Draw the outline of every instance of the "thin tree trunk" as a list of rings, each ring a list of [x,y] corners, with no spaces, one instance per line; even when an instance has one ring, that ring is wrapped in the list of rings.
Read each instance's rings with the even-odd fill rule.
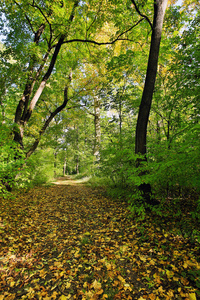
[[[146,156],[147,150],[146,146],[147,136],[147,127],[152,100],[155,83],[157,71],[159,52],[161,37],[162,30],[164,17],[167,4],[167,0],[155,0],[154,5],[154,18],[153,22],[151,40],[149,56],[147,69],[145,82],[143,92],[141,103],[139,108],[139,112],[138,116],[136,129],[135,148],[135,154],[142,154],[144,158],[142,159],[147,160]],[[140,187],[143,197],[147,202],[151,203],[151,185],[144,183]],[[134,0],[131,1],[136,5],[135,4]]]
[[[63,176],[67,175],[66,174],[67,162],[66,154],[64,158],[63,169]]]
[[[54,178],[58,177],[57,176],[57,156],[58,152],[56,151],[55,150],[54,157]]]
[[[99,96],[94,96],[94,119],[95,131],[95,135],[94,150],[95,162],[98,162],[100,158],[100,152],[101,134],[100,117],[100,101],[98,97]]]
[[[5,109],[2,99],[4,97],[0,98],[0,103],[1,111],[2,119],[1,123],[4,124],[5,124]],[[5,92],[3,90],[3,96],[5,96]]]
[[[75,160],[76,162],[76,174],[79,174],[79,128],[77,125],[77,129],[76,144],[76,149],[77,151]]]

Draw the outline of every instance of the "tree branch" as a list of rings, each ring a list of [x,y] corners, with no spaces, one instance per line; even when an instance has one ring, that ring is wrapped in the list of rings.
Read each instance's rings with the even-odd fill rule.
[[[35,141],[32,146],[26,154],[26,158],[30,157],[31,155],[36,149],[37,148],[42,136],[45,132],[50,123],[55,116],[65,108],[69,100],[68,95],[68,89],[72,79],[71,73],[70,72],[68,79],[68,83],[66,83],[66,85],[64,89],[64,99],[62,104],[53,111],[45,122],[42,128],[39,133],[39,136]]]
[[[135,27],[146,18],[144,17],[141,19],[135,24],[128,29],[117,36],[117,38],[112,41],[104,42],[98,42],[93,40],[85,39],[74,39],[68,40],[63,42],[63,44],[68,43],[77,42],[92,43],[98,45],[109,45],[113,44],[117,41],[122,40],[130,40],[128,39],[123,39],[125,38],[121,39],[120,37],[130,31]],[[55,44],[54,47],[56,46]]]
[[[137,13],[142,17],[145,18],[150,25],[152,30],[153,30],[153,26],[149,18],[145,15],[141,13],[137,5],[136,4],[135,0],[131,0],[131,1],[133,4],[135,8]]]

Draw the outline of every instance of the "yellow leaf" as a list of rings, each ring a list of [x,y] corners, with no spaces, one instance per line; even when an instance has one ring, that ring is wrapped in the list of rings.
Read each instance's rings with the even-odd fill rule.
[[[132,289],[129,284],[125,283],[124,285],[124,289],[126,290],[129,289],[127,290],[132,291]]]
[[[10,294],[4,299],[8,300],[12,300],[16,299],[15,295],[17,294]]]
[[[125,283],[125,279],[120,275],[118,275],[118,279],[123,283]]]
[[[151,264],[149,265],[155,265],[155,261],[153,260],[152,259],[149,263]]]
[[[66,289],[70,288],[71,284],[72,283],[68,282],[67,283],[65,286]]]
[[[194,293],[189,293],[189,299],[192,300],[196,300],[196,294]]]
[[[90,298],[88,299],[93,299],[93,295],[94,295],[92,291],[89,291],[85,293],[86,297],[86,299]]]
[[[39,274],[40,277],[45,278],[46,276],[47,271],[44,269],[42,269],[38,272],[40,272],[40,276]]]
[[[155,300],[156,299],[156,295],[152,293],[150,295],[149,293],[149,297],[151,300]]]
[[[91,235],[90,232],[85,232],[84,235],[89,236]]]
[[[109,262],[106,266],[107,270],[111,270],[112,268],[112,266]]]
[[[188,265],[185,261],[183,267],[186,268],[188,267]]]
[[[170,277],[168,278],[173,277],[174,273],[173,271],[166,270],[166,273],[167,277]]]
[[[10,287],[13,287],[15,284],[15,282],[13,281],[10,282]]]
[[[92,285],[92,287],[96,290],[102,289],[101,288],[101,283],[99,282],[95,279],[95,280]]]
[[[67,300],[68,298],[64,295],[63,295],[58,299],[61,300]]]
[[[79,253],[80,249],[79,249],[75,252],[74,257],[77,258],[81,255]]]
[[[101,295],[103,293],[103,289],[101,289],[95,293],[98,295]]]
[[[56,299],[57,299],[57,294],[58,294],[55,290],[51,296],[51,298]]]
[[[146,258],[143,256],[139,256],[141,261],[146,262]]]

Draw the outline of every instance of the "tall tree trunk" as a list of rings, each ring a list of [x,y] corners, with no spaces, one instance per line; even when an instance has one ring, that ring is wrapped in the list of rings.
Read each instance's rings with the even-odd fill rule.
[[[67,159],[66,154],[64,158],[63,169],[63,176],[67,175],[66,174],[67,164]]]
[[[1,114],[2,115],[1,118],[2,116],[1,124],[5,124],[5,108],[2,100],[0,96],[0,100]]]
[[[55,150],[54,155],[54,178],[58,177],[57,176],[57,154],[58,154],[57,150]]]
[[[100,158],[100,150],[101,134],[100,117],[100,101],[98,97],[99,96],[94,96],[94,117],[95,133],[94,150],[95,162],[98,162]]]
[[[77,145],[77,149],[76,162],[76,174],[79,174],[79,128],[77,125],[77,140],[76,141]]]
[[[122,147],[122,100],[120,96],[119,97],[119,128],[120,140],[119,138],[120,146],[120,150]]]
[[[149,56],[145,82],[138,116],[136,129],[135,148],[135,154],[141,154],[144,156],[144,160],[146,160],[146,156],[147,150],[146,146],[147,136],[147,127],[152,100],[155,83],[157,71],[159,52],[161,37],[162,30],[164,17],[167,4],[167,0],[154,0],[154,18],[153,22],[151,40]],[[147,202],[151,203],[151,186],[148,184],[141,184],[140,189],[144,198]]]

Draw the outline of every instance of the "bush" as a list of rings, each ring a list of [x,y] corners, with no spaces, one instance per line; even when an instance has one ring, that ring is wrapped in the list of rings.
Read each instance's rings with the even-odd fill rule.
[[[11,126],[9,127],[4,124],[1,124],[0,133],[0,192],[4,195],[14,187],[16,183],[15,179],[17,175],[20,171],[24,164],[24,160],[25,156],[24,156],[23,152],[13,140],[12,137],[12,128]]]

